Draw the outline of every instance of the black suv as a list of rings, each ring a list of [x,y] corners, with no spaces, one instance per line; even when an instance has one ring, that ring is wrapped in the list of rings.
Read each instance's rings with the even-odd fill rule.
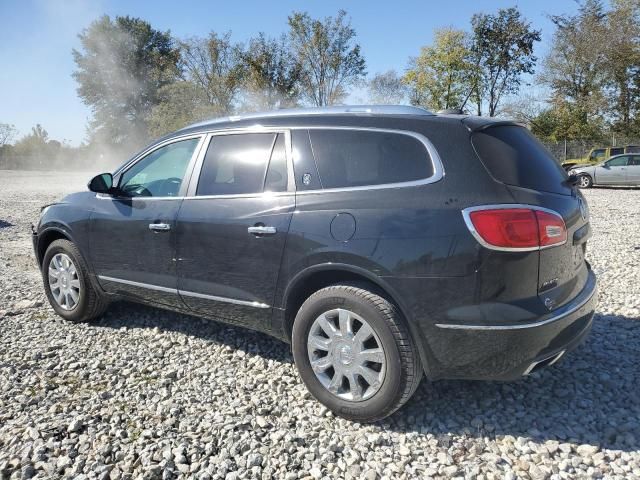
[[[584,339],[590,329],[596,302],[596,279],[584,257],[590,230],[586,202],[559,165],[526,129],[514,123],[460,115],[435,115],[415,107],[331,107],[235,117],[194,125],[160,139],[112,173],[94,177],[87,190],[44,208],[32,238],[49,300],[56,312],[69,321],[87,321],[100,315],[111,299],[127,299],[256,329],[290,342],[299,373],[313,395],[337,414],[361,421],[372,421],[390,415],[412,396],[422,377],[512,380],[555,362]]]

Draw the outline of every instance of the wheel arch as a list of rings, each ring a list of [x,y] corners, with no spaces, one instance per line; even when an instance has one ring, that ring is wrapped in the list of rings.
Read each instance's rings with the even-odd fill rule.
[[[420,354],[423,367],[427,375],[430,363],[422,335],[408,314],[408,309],[403,304],[398,293],[380,277],[369,271],[352,265],[344,264],[327,263],[309,267],[295,275],[285,290],[282,303],[284,310],[283,334],[285,339],[290,342],[296,314],[303,303],[313,293],[328,286],[343,283],[362,283],[368,286],[375,293],[383,297],[392,303],[399,309],[406,321],[407,326]]]
[[[41,268],[45,253],[50,244],[57,240],[64,239],[69,241],[75,243],[71,234],[64,226],[56,225],[47,227],[41,232],[38,234],[37,249],[37,262]]]

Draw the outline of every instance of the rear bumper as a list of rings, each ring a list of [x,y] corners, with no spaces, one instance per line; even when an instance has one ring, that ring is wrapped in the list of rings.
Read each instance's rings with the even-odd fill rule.
[[[437,336],[428,344],[434,364],[430,370],[431,378],[455,378],[493,380],[513,380],[547,365],[554,363],[580,344],[587,336],[591,328],[597,300],[597,286],[595,274],[590,269],[588,278],[584,288],[574,300],[543,317],[521,323],[493,325],[438,324],[431,334]]]

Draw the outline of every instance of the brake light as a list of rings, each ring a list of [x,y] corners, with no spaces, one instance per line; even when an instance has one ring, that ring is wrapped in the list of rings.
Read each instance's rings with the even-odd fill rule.
[[[494,208],[488,207],[473,207],[462,211],[466,222],[471,231],[481,244],[488,248],[499,250],[514,251],[520,251],[535,250],[565,243],[567,239],[567,232],[565,223],[561,216],[557,213],[532,207],[518,207],[513,208],[507,207]]]

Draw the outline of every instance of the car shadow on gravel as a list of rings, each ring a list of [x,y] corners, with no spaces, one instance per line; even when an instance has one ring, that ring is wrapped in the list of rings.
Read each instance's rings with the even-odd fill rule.
[[[591,333],[586,342],[560,362],[519,381],[509,383],[491,382],[453,381],[423,382],[414,396],[404,408],[385,422],[385,426],[395,431],[431,433],[446,443],[450,434],[466,434],[472,437],[488,437],[492,439],[498,436],[528,437],[537,441],[554,440],[561,442],[596,445],[605,448],[634,451],[640,448],[640,318],[608,315],[597,315]]]
[[[118,329],[123,328],[133,329],[138,328],[144,328],[148,329],[157,328],[161,331],[175,332],[202,339],[209,342],[226,345],[234,349],[259,355],[268,360],[270,359],[289,364],[293,361],[289,345],[268,335],[248,329],[184,314],[176,313],[152,307],[122,301],[113,303],[102,317],[92,325],[98,327]]]

